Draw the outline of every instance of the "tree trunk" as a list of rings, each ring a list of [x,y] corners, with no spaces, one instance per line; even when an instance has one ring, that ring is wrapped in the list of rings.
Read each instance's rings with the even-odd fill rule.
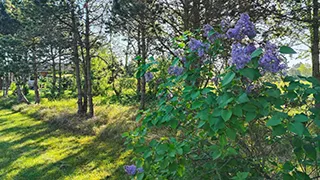
[[[139,101],[140,99],[141,101],[141,78],[139,77],[137,77],[137,88],[136,93]],[[141,56],[141,26],[139,26],[138,31],[138,55]],[[141,59],[138,59],[137,62],[137,66],[140,67],[141,65]]]
[[[21,89],[21,86],[19,80],[17,82],[17,91],[18,101],[19,103],[23,103],[30,104],[30,103],[26,97]]]
[[[5,97],[4,94],[5,96],[5,91],[4,84],[5,86],[4,80],[5,78],[4,77],[0,77],[0,87],[2,91],[3,97]]]
[[[71,13],[72,27],[73,43],[72,41],[73,55],[73,59],[75,66],[75,70],[77,89],[78,98],[77,102],[78,108],[78,112],[76,112],[80,115],[83,115],[84,113],[83,109],[82,92],[80,72],[80,63],[78,51],[78,28],[76,20],[75,11],[74,2],[75,1],[71,0]]]
[[[33,68],[34,82],[33,89],[34,87],[35,97],[35,104],[39,104],[40,102],[40,96],[38,82],[38,75],[37,62],[37,58],[35,52],[35,48],[33,45],[33,58],[32,56],[33,62]]]
[[[313,15],[312,34],[311,39],[312,47],[311,51],[312,55],[312,71],[313,77],[316,77],[320,82],[319,59],[319,4],[318,0],[313,0]]]
[[[4,97],[8,97],[10,85],[10,81],[9,74],[6,74],[5,78],[5,82],[4,80],[5,84]]]
[[[142,14],[141,35],[143,36],[141,37],[142,43],[142,49],[141,47],[142,53],[142,58],[141,60],[142,66],[145,66],[146,62],[147,51],[146,48],[146,30],[144,22],[145,22],[144,15]],[[141,81],[141,96],[140,109],[145,109],[145,104],[146,98],[145,100],[146,90],[146,81],[145,76],[142,76]]]
[[[52,64],[52,75],[53,73],[52,86],[53,92],[55,93],[57,89],[56,84],[56,80],[57,82],[56,77],[56,66],[55,57],[53,53],[53,48],[51,47]]]
[[[192,10],[191,14],[192,12],[192,25],[193,29],[192,30],[194,31],[201,28],[200,25],[201,27],[201,19],[200,12],[201,10],[200,5],[201,7],[200,2],[200,0],[193,0]]]
[[[61,96],[62,86],[62,73],[61,62],[62,64],[61,60],[62,62],[61,55],[61,49],[59,48],[58,56],[59,56],[58,71],[59,75],[58,84],[58,92],[59,96]]]
[[[90,24],[89,13],[89,9],[88,0],[86,2],[85,11],[86,9],[86,13],[85,32],[85,39],[86,57],[86,65],[87,87],[87,94],[89,110],[89,117],[93,117],[94,115],[94,110],[92,94],[92,84],[91,79],[92,81],[91,72],[91,65],[90,46]]]

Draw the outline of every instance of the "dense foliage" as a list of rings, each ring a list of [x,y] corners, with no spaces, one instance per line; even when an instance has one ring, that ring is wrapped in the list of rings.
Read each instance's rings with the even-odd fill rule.
[[[247,14],[242,14],[234,28],[230,27],[226,32],[221,28],[216,28],[206,25],[203,31],[195,34],[187,33],[176,39],[177,56],[172,58],[172,65],[168,70],[171,76],[159,86],[157,106],[141,113],[136,119],[142,124],[133,131],[124,134],[129,148],[133,148],[136,155],[134,168],[143,168],[144,172],[129,174],[135,175],[140,179],[273,179],[309,179],[319,177],[319,138],[320,112],[317,104],[320,100],[320,84],[315,78],[285,76],[284,54],[296,53],[287,46],[278,47],[270,42],[258,42],[253,39],[256,34],[254,26]],[[212,70],[213,64],[219,55],[223,53],[225,41],[233,41],[231,54],[232,58],[228,67],[219,74],[214,74]],[[278,81],[270,81],[266,77],[271,75],[277,77]],[[151,80],[151,72],[146,72],[145,78]],[[148,67],[142,67],[145,71]]]

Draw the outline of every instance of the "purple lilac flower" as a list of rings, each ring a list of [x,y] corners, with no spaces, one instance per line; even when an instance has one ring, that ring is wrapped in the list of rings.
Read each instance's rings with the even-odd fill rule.
[[[247,48],[242,45],[243,44],[237,43],[233,43],[232,48],[231,57],[232,55],[232,64],[236,65],[237,70],[238,69],[242,69],[251,59],[250,54],[247,54],[245,50]]]
[[[145,73],[144,77],[145,75],[145,81],[148,82],[152,80],[154,76],[153,76],[152,72],[149,72]]]
[[[211,25],[207,24],[206,25],[205,24],[203,28],[204,32],[204,36],[206,37],[209,37],[210,31],[213,31],[214,29]]]
[[[172,75],[178,76],[182,74],[184,70],[184,68],[176,66],[171,66],[168,68],[168,72],[171,76]]]
[[[268,71],[274,73],[276,73],[285,69],[286,69],[286,65],[280,61],[279,54],[277,50],[277,46],[269,42],[267,42],[265,47],[265,51],[263,55],[260,59],[259,61],[259,65],[264,69],[262,70]]]
[[[203,29],[204,31],[204,36],[207,37],[208,40],[212,43],[217,39],[221,38],[222,36],[220,33],[216,32],[214,32],[214,33],[210,35],[210,32],[214,30],[214,29],[211,25],[207,24],[206,24]]]
[[[244,36],[241,32],[241,28],[239,27],[234,27],[236,28],[232,28],[227,31],[227,37],[231,39],[232,38],[236,38],[234,39],[240,40],[244,38]]]
[[[251,85],[247,85],[246,89],[246,93],[249,94],[251,93],[254,88],[254,85],[250,84]]]
[[[144,171],[144,169],[142,168],[137,168],[137,172],[139,173],[143,173]]]
[[[245,53],[251,55],[256,49],[255,45],[253,44],[255,43],[251,43],[247,45],[245,49]]]
[[[198,52],[198,56],[202,57],[204,54],[206,50],[207,52],[210,46],[209,44],[205,44],[201,42],[201,41],[194,38],[191,38],[189,43],[189,47],[192,51],[196,51]]]
[[[186,62],[186,57],[183,57],[180,59],[183,64],[187,63]]]
[[[189,43],[189,47],[192,51],[196,51],[203,46],[203,43],[201,41],[194,38],[191,38]]]
[[[124,167],[124,168],[127,174],[130,175],[135,175],[137,171],[137,167],[134,165],[127,165],[125,166]]]
[[[256,36],[256,33],[254,25],[250,20],[250,18],[248,14],[244,13],[242,14],[241,14],[240,18],[237,22],[234,28],[229,29],[227,32],[227,37],[229,38],[233,38],[237,40],[240,40],[244,38],[246,34],[249,38],[252,38]]]

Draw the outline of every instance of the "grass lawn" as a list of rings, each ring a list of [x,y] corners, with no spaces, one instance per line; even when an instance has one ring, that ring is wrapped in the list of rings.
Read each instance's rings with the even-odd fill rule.
[[[53,180],[62,179],[83,179],[88,180],[93,179],[125,179],[129,178],[124,173],[123,166],[126,162],[130,153],[124,149],[124,146],[120,143],[111,139],[97,140],[96,136],[83,135],[56,128],[44,121],[37,120],[26,114],[22,114],[8,109],[4,109],[0,107],[0,179],[26,179],[30,180],[37,179]]]

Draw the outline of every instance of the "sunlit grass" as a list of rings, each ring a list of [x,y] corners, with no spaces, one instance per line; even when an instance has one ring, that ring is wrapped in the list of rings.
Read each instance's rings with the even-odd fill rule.
[[[104,141],[97,140],[96,136],[92,136],[75,134],[56,128],[44,121],[40,121],[30,117],[26,114],[17,113],[9,110],[0,110],[0,179],[78,179],[105,179],[109,177],[111,179],[125,179],[129,178],[124,173],[122,167],[128,159],[130,152],[125,150],[119,141],[104,139]],[[56,106],[47,102],[43,107],[46,105],[52,109]],[[68,104],[72,102],[60,102]]]

